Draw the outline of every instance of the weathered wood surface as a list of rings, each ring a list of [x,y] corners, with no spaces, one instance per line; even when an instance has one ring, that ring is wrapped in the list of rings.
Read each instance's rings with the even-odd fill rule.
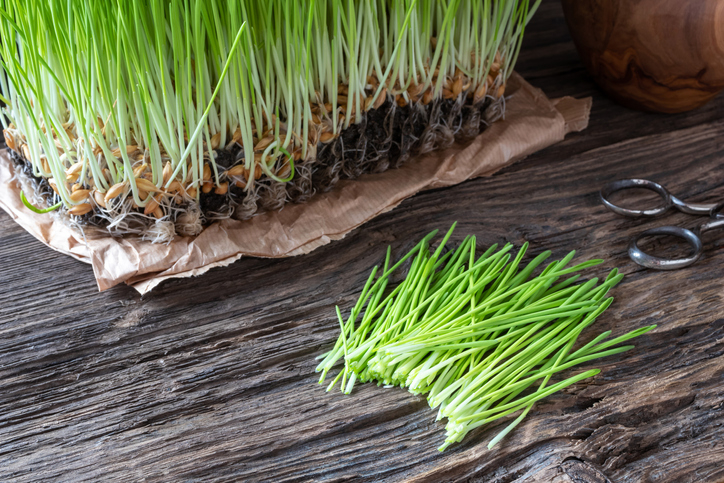
[[[167,282],[143,300],[124,286],[99,295],[89,267],[45,248],[0,213],[0,481],[280,481],[709,482],[724,481],[724,253],[721,233],[706,236],[706,257],[687,270],[665,273],[641,270],[626,257],[627,240],[644,228],[669,224],[692,227],[703,220],[675,213],[655,221],[626,220],[604,210],[596,192],[606,181],[629,176],[653,178],[688,200],[711,201],[724,198],[724,98],[686,115],[664,116],[627,111],[605,98],[586,75],[568,35],[558,2],[547,0],[530,28],[519,71],[550,95],[595,96],[591,128],[490,178],[419,195],[339,241],[302,258],[286,260],[244,260],[196,279]],[[599,275],[616,265],[629,275],[615,291],[616,302],[595,327],[596,333],[612,328],[615,334],[656,322],[658,329],[636,341],[637,349],[581,368],[601,367],[603,373],[539,403],[516,431],[490,452],[485,445],[506,423],[479,429],[442,454],[435,449],[444,440],[444,426],[421,398],[400,390],[361,384],[351,396],[325,392],[316,382],[314,357],[330,347],[338,334],[334,303],[349,311],[369,271],[390,244],[399,253],[433,228],[444,228],[459,219],[458,239],[468,232],[477,234],[482,243],[530,241],[533,254],[550,248],[557,257],[577,248],[582,258],[606,258],[607,265],[589,274]]]

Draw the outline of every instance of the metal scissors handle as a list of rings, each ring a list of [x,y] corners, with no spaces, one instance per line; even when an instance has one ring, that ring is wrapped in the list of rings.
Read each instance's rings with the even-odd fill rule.
[[[626,217],[656,217],[662,215],[673,207],[682,212],[693,215],[708,215],[711,219],[693,231],[684,228],[668,226],[651,229],[645,231],[631,241],[628,251],[632,260],[641,266],[661,270],[673,270],[690,266],[700,258],[703,252],[703,245],[700,237],[704,232],[717,228],[724,227],[724,203],[714,204],[703,204],[687,203],[674,196],[665,188],[661,185],[652,181],[639,179],[626,179],[610,183],[601,190],[600,196],[604,205],[613,212]],[[694,251],[686,258],[672,259],[657,257],[648,254],[639,248],[638,243],[643,237],[667,235],[684,239]],[[628,209],[616,205],[609,200],[610,196],[616,192],[634,188],[651,190],[658,194],[664,201],[663,205],[654,209],[640,210]]]

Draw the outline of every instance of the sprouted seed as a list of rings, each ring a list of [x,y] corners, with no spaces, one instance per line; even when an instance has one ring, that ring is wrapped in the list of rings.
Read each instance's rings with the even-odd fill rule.
[[[328,189],[340,179],[381,171],[409,159],[412,154],[450,145],[456,137],[476,135],[486,126],[488,107],[501,116],[506,85],[518,57],[525,29],[541,0],[199,0],[5,0],[0,7],[0,99],[4,104],[0,118],[8,147],[29,166],[32,176],[52,188],[46,204],[82,220],[94,220],[116,234],[133,234],[135,224],[156,225],[156,220],[173,221],[179,234],[199,231],[196,224],[183,223],[185,211],[200,210],[203,223],[228,217],[247,218],[260,211],[278,209],[290,201],[305,201],[317,191]],[[403,136],[412,125],[423,127]]]

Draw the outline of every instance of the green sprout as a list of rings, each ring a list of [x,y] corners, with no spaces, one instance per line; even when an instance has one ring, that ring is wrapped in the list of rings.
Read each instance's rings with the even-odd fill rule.
[[[580,336],[614,301],[606,294],[624,278],[615,268],[601,284],[596,278],[580,284],[575,273],[600,264],[602,260],[593,260],[570,266],[575,251],[562,260],[549,263],[537,276],[533,274],[552,253],[545,251],[523,267],[521,263],[528,246],[527,242],[513,259],[509,243],[499,250],[495,245],[478,256],[475,236],[469,236],[455,249],[442,253],[454,229],[454,225],[434,252],[429,244],[436,232],[429,235],[392,267],[389,248],[381,271],[373,270],[346,322],[337,308],[341,334],[333,349],[320,357],[321,384],[339,360],[344,359],[344,367],[328,387],[328,392],[342,379],[341,390],[349,395],[357,381],[407,388],[412,394],[426,394],[430,406],[438,409],[438,419],[447,418],[447,438],[440,450],[462,440],[469,431],[517,412],[519,416],[488,444],[491,449],[524,419],[536,401],[599,373],[596,368],[550,384],[553,376],[582,363],[630,350],[634,347],[618,345],[651,330],[657,326],[644,327],[608,341],[609,330],[579,348],[575,348]],[[394,289],[389,290],[390,276],[406,262],[410,263],[407,275]]]
[[[540,0],[237,0],[1,0],[0,5],[0,97],[6,104],[0,117],[8,145],[31,164],[33,176],[51,181],[57,200],[72,213],[93,210],[112,220],[133,210],[166,215],[183,210],[213,188],[223,194],[234,188],[253,195],[264,182],[287,184],[300,175],[299,165],[313,162],[322,144],[334,140],[380,105],[426,105],[441,99],[478,105],[501,98],[517,58],[525,28]],[[217,164],[217,152],[235,144],[240,151],[232,166]]]

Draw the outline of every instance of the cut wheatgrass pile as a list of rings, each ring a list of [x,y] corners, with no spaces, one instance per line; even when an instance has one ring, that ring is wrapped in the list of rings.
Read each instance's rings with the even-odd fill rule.
[[[505,87],[517,58],[526,25],[540,0],[4,0],[0,1],[0,85],[5,139],[23,173],[25,205],[40,212],[55,210],[67,221],[80,226],[99,226],[116,235],[135,234],[160,243],[177,235],[197,235],[207,223],[226,218],[246,219],[261,211],[281,209],[286,202],[301,202],[345,179],[399,166],[415,155],[450,146],[456,139],[474,137],[503,114]]]
[[[431,233],[393,266],[390,248],[380,272],[377,266],[372,271],[358,301],[345,322],[337,306],[341,334],[333,349],[320,357],[321,384],[338,361],[343,360],[342,372],[328,385],[327,392],[339,383],[344,394],[350,394],[357,381],[407,388],[412,394],[426,394],[431,408],[439,408],[437,419],[447,418],[447,437],[440,450],[462,440],[471,430],[516,413],[517,417],[488,444],[491,449],[522,421],[537,401],[601,372],[595,369],[572,375],[569,369],[591,360],[620,353],[633,348],[619,344],[654,329],[654,324],[611,339],[609,330],[583,344],[577,343],[581,334],[614,300],[606,294],[624,277],[614,269],[600,284],[597,277],[580,284],[575,273],[600,264],[600,259],[569,266],[575,251],[559,261],[550,262],[536,277],[534,273],[552,253],[547,250],[522,267],[521,262],[528,246],[527,242],[513,258],[511,243],[500,249],[495,245],[478,254],[475,236],[467,236],[457,248],[446,251],[445,247],[454,229],[454,225],[434,252],[429,244],[437,232]],[[393,290],[391,280],[403,266],[409,266],[407,276]]]

